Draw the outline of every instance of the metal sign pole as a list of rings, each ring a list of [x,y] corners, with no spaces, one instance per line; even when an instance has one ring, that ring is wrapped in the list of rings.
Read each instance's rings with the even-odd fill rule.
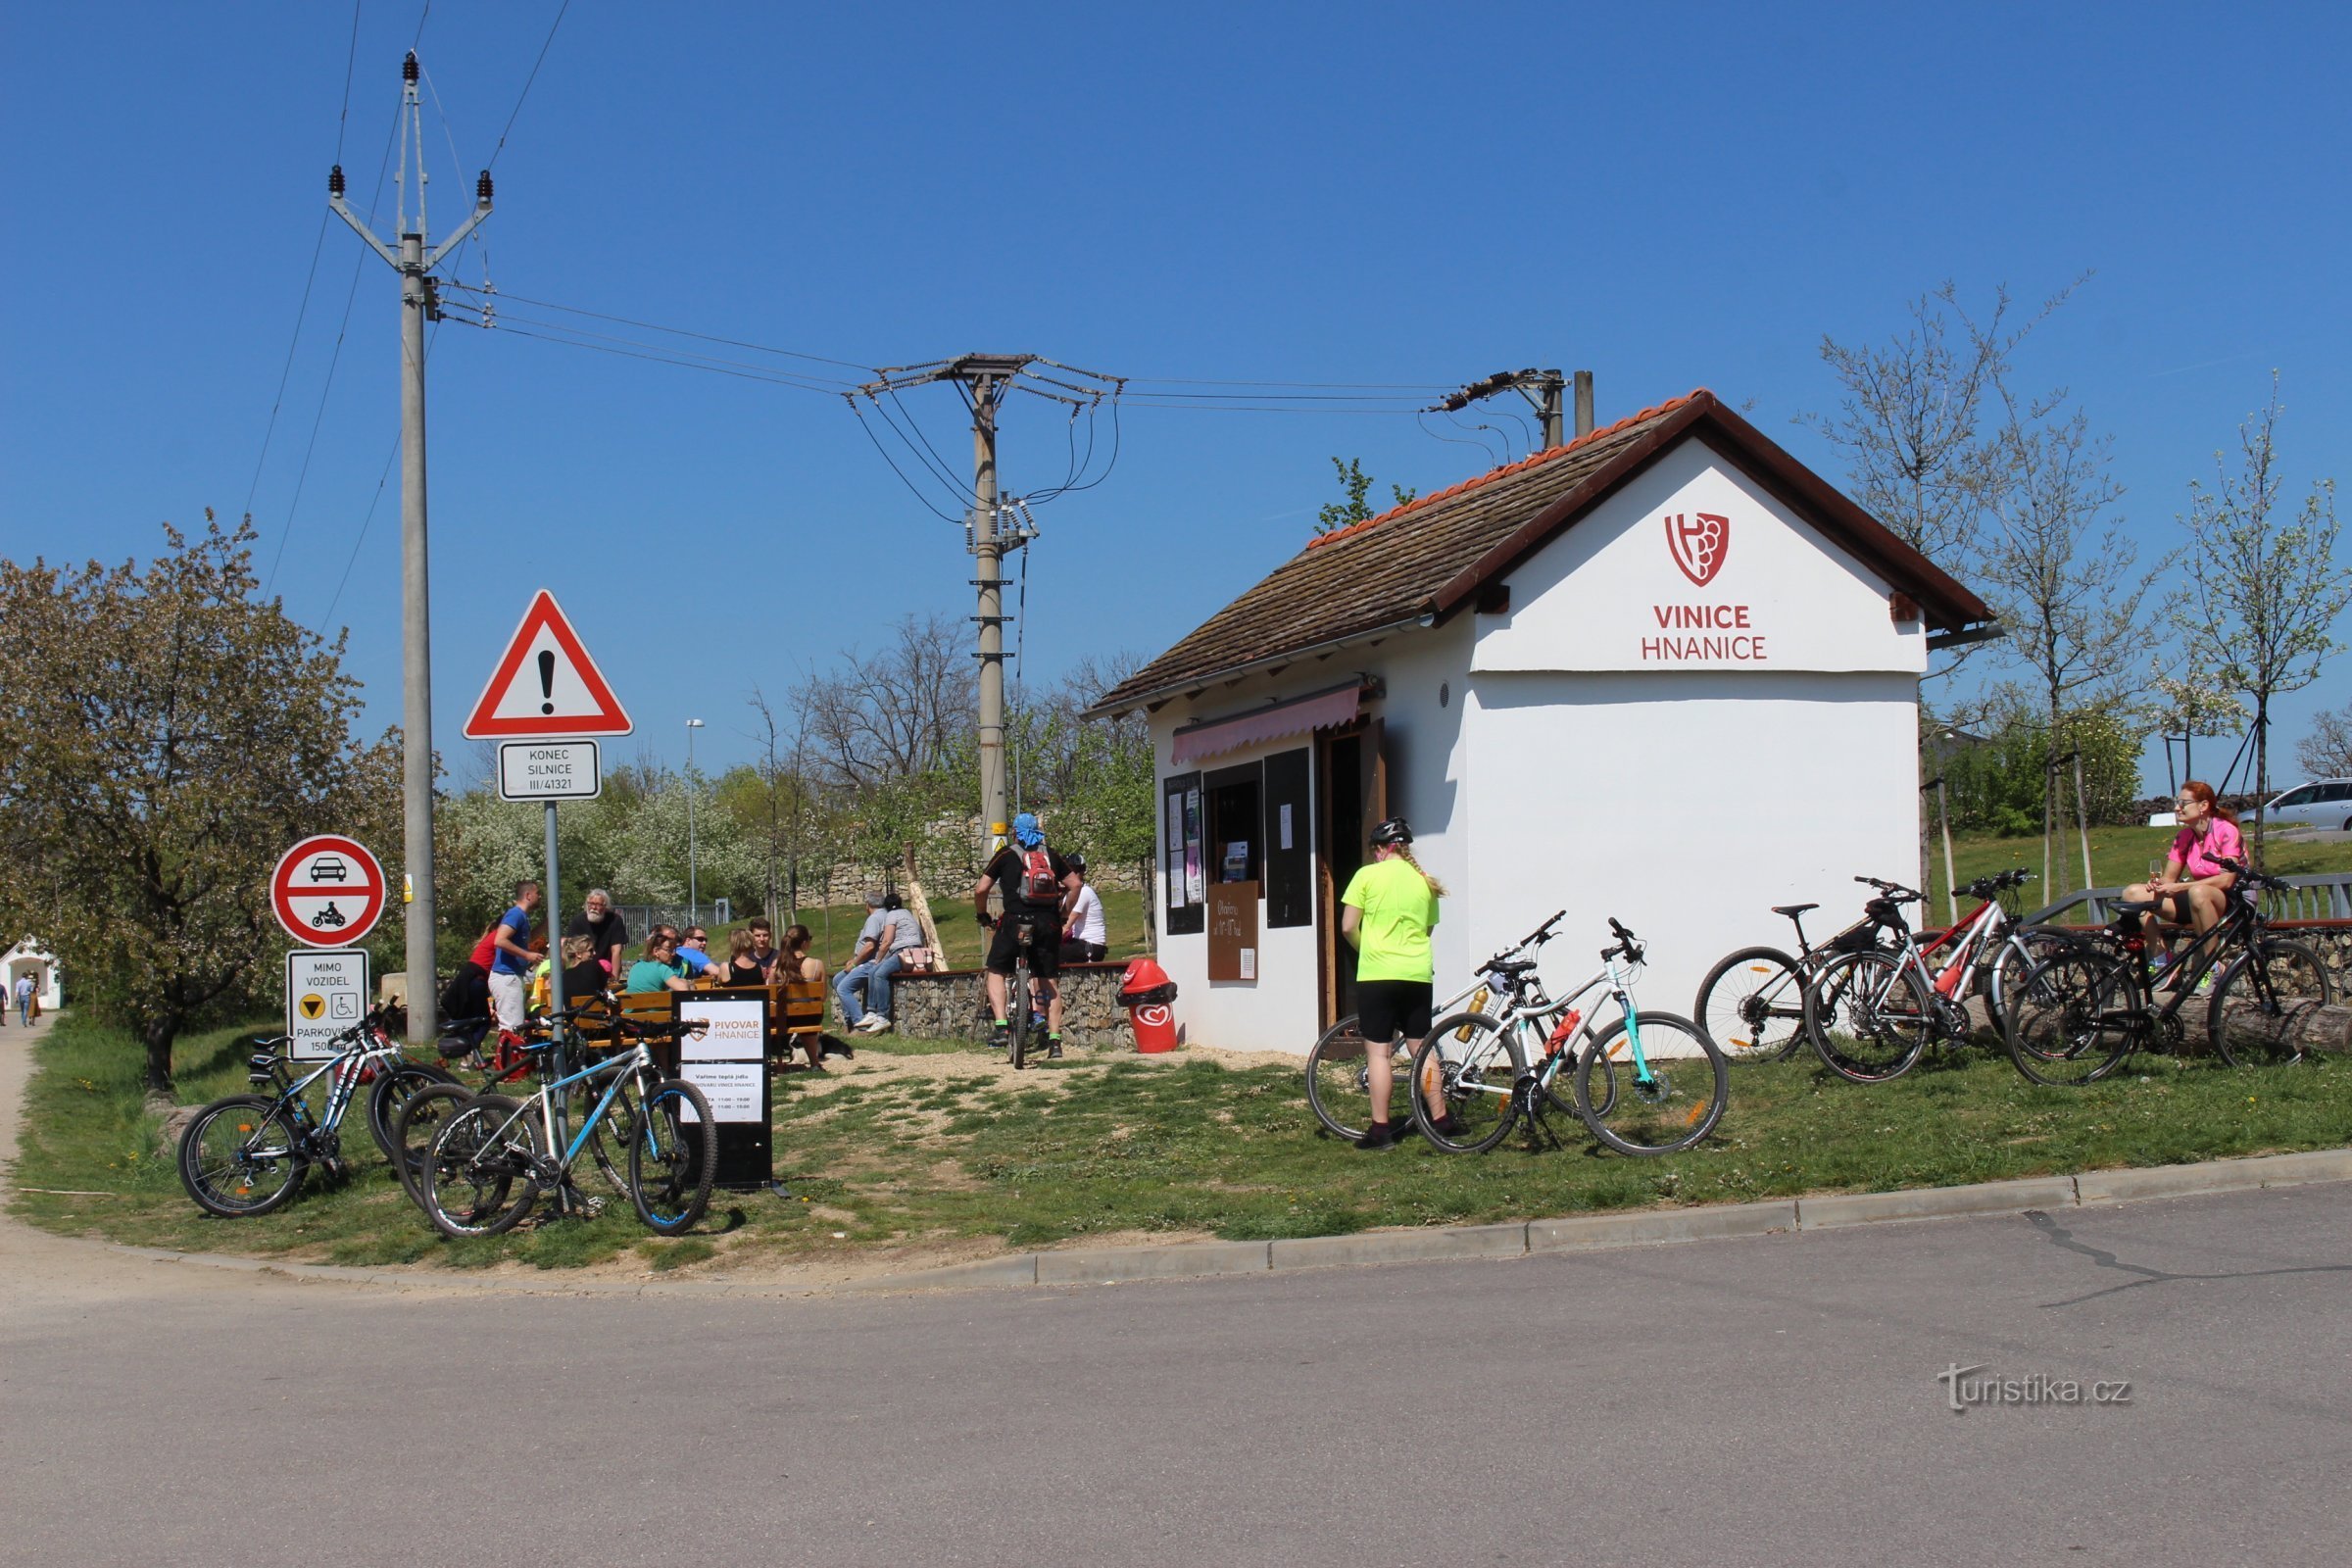
[[[560,1015],[565,1006],[561,947],[561,914],[556,804],[551,800],[545,807],[546,884],[544,901],[547,912],[548,956],[550,966],[550,1015]]]

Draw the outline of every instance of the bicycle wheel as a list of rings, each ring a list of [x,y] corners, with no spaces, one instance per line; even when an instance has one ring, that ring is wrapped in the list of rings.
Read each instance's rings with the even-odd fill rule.
[[[1898,1077],[1917,1062],[1933,1035],[1933,1004],[1925,983],[1895,954],[1868,951],[1841,955],[1825,964],[1804,996],[1806,1033],[1820,1058],[1836,1073],[1854,1082],[1883,1082]]]
[[[391,1137],[398,1152],[392,1163],[406,1193],[422,1209],[426,1203],[422,1173],[439,1134],[456,1110],[474,1096],[472,1091],[460,1084],[446,1083],[431,1085],[409,1097],[397,1109]]]
[[[1803,1009],[1804,976],[1798,960],[1779,949],[1758,947],[1738,951],[1720,961],[1701,983],[1694,1004],[1695,1022],[1730,1061],[1777,1060],[1788,1057],[1804,1040]]]
[[[615,1193],[626,1197],[631,1190],[626,1168],[627,1152],[641,1122],[639,1108],[643,1096],[635,1074],[624,1080],[618,1094],[590,1132],[586,1149],[599,1171]],[[585,1096],[575,1108],[575,1118],[584,1118],[601,1100],[601,1090]]]
[[[370,1133],[388,1160],[399,1168],[405,1151],[393,1132],[399,1114],[408,1100],[430,1086],[456,1084],[455,1076],[438,1067],[419,1062],[403,1061],[379,1073],[368,1099],[368,1117]]]
[[[2079,938],[2055,927],[2014,928],[1996,949],[1990,961],[1980,972],[1980,984],[1989,1025],[1995,1034],[2005,1034],[2008,997],[2016,994],[2033,968],[2071,947]]]
[[[1309,1052],[1305,1065],[1305,1085],[1308,1103],[1323,1127],[1339,1138],[1351,1142],[1359,1140],[1370,1119],[1367,1054],[1355,1015],[1346,1016],[1324,1032]]]
[[[421,1174],[427,1215],[438,1229],[454,1239],[503,1234],[520,1221],[533,1207],[540,1193],[533,1173],[541,1154],[539,1126],[516,1100],[497,1095],[477,1095],[454,1111],[435,1141]]]
[[[632,1200],[642,1221],[657,1234],[672,1236],[689,1231],[707,1210],[716,1170],[716,1125],[710,1106],[700,1088],[680,1078],[662,1081],[647,1095],[640,1125],[630,1139],[628,1166]]]
[[[1441,1020],[1417,1048],[1410,1064],[1408,1093],[1414,1121],[1425,1138],[1441,1150],[1451,1152],[1482,1152],[1495,1147],[1509,1132],[1519,1116],[1519,1083],[1527,1075],[1522,1052],[1512,1029],[1486,1013],[1457,1013]],[[1439,1118],[1450,1116],[1451,1131],[1440,1130]]]
[[[1596,1138],[1617,1152],[1638,1155],[1664,1154],[1693,1146],[1712,1132],[1728,1105],[1728,1058],[1694,1022],[1670,1013],[1642,1011],[1636,1017],[1647,1082],[1635,1062],[1625,1018],[1615,1020],[1589,1043],[1576,1064],[1575,1093],[1579,1113]]]
[[[2066,948],[2030,971],[2011,1000],[2003,1036],[2013,1062],[2031,1082],[2077,1088],[2104,1077],[2131,1054],[2143,1013],[2129,960],[2109,952],[2084,945]]]
[[[222,1099],[204,1107],[182,1132],[177,1151],[178,1171],[186,1192],[201,1208],[219,1217],[235,1218],[266,1214],[283,1205],[297,1194],[307,1173],[307,1162],[300,1153],[299,1131],[280,1102],[262,1095],[239,1095]]]
[[[2214,985],[2206,1024],[2213,1050],[2230,1066],[2243,1066],[2300,1059],[2300,1049],[2262,1028],[2263,1020],[2277,1020],[2306,1004],[2326,1004],[2333,999],[2322,957],[2307,945],[2290,939],[2268,936],[2233,959]]]
[[[1016,1070],[1025,1067],[1031,1025],[1030,968],[1024,947],[1021,956],[1016,958],[1012,972],[1006,983],[1009,1065]]]

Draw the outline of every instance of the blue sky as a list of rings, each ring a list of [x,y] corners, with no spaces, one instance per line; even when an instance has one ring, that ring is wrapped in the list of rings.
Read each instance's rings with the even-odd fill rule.
[[[2031,299],[2096,272],[2023,357],[2029,381],[2068,385],[2114,441],[2128,517],[2152,550],[2174,543],[2186,489],[2282,372],[2289,488],[2343,471],[2352,401],[2343,8],[1331,6],[666,6],[573,0],[499,158],[488,276],[512,294],[875,366],[1006,348],[1133,377],[1446,385],[1525,364],[1594,369],[1602,421],[1704,383],[1836,480],[1837,461],[1790,417],[1834,401],[1817,343],[1893,332],[1907,298],[1949,276],[1981,302],[1999,281]],[[312,5],[11,7],[0,119],[16,169],[0,445],[0,548],[13,558],[148,555],[161,522],[253,508],[290,613],[345,625],[376,724],[398,716],[397,474],[361,533],[397,432],[395,278],[338,223],[327,232],[267,457],[254,483],[340,140],[356,202],[372,190],[422,0],[363,0],[348,117],[340,125],[352,9]],[[437,737],[446,749],[534,588],[557,592],[655,748],[682,759],[684,718],[706,716],[705,763],[749,756],[742,699],[915,611],[970,612],[960,535],[910,498],[837,398],[451,324],[435,341],[430,385]],[[1133,408],[1108,480],[1045,510],[1030,575],[1029,674],[1045,680],[1090,651],[1161,649],[1297,547],[1333,488],[1327,458],[1356,455],[1382,480],[1434,489],[1494,461],[1398,416]],[[436,0],[421,30],[435,231],[459,218],[557,16],[558,0]],[[1007,485],[1038,489],[1065,468],[1062,411],[1029,399],[1007,417]],[[970,446],[951,392],[906,399],[956,467]],[[2281,706],[2280,751],[2352,687],[2335,672]]]

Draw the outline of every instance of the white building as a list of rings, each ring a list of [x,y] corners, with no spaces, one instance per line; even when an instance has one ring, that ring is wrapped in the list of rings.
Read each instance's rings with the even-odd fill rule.
[[[13,1018],[16,1004],[15,988],[20,975],[30,975],[34,982],[34,994],[42,1010],[49,1011],[62,1007],[62,968],[55,956],[37,940],[27,937],[0,956],[0,979],[5,981],[8,1004]]]
[[[1703,390],[1316,540],[1102,700],[1097,712],[1150,711],[1159,787],[1159,959],[1181,990],[1176,1011],[1192,1041],[1304,1054],[1324,1026],[1351,1010],[1352,953],[1339,937],[1335,906],[1380,818],[1406,815],[1422,864],[1449,887],[1436,940],[1440,1000],[1468,981],[1471,964],[1568,908],[1544,969],[1555,994],[1593,971],[1613,915],[1650,942],[1642,1005],[1687,1014],[1705,970],[1734,947],[1789,936],[1773,904],[1819,902],[1807,932],[1827,936],[1860,912],[1856,873],[1912,881],[1918,864],[1917,684],[1931,647],[1983,635],[1987,606]]]

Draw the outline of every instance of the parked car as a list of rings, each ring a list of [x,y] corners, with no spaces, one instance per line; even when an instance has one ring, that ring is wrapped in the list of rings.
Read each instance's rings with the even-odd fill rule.
[[[2352,779],[2338,778],[2313,782],[2290,789],[2270,801],[2265,808],[2266,820],[2278,823],[2312,825],[2352,832]]]

